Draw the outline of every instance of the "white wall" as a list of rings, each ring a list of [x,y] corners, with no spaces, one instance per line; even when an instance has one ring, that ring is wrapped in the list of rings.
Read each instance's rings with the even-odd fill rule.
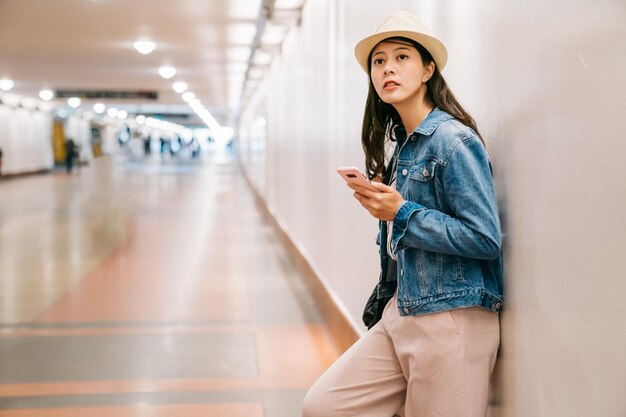
[[[266,186],[267,177],[265,172],[266,168],[267,132],[267,106],[265,90],[265,82],[259,89],[259,94],[252,98],[251,102],[246,111],[242,112],[240,124],[241,128],[238,133],[238,138],[236,142],[237,149],[240,156],[241,162],[246,168],[248,176],[254,181],[256,187],[260,194],[265,195],[267,189]]]
[[[376,282],[378,275],[377,247],[375,241],[377,222],[361,210],[334,169],[343,165],[362,165],[363,158],[359,143],[360,119],[365,96],[361,83],[366,83],[366,75],[356,72],[350,56],[345,56],[350,40],[344,35],[345,27],[336,23],[341,14],[340,5],[323,1],[308,1],[301,26],[292,30],[283,46],[284,53],[273,62],[266,86],[261,92],[268,91],[266,100],[252,101],[240,128],[240,132],[250,130],[246,123],[254,118],[254,113],[267,114],[266,161],[264,175],[258,175],[263,171],[255,167],[256,175],[250,175],[256,183],[265,181],[264,193],[269,207],[329,286],[340,298],[346,309],[354,318],[355,325],[360,326],[359,312]],[[244,154],[241,159],[245,162],[250,158]]]
[[[52,141],[52,117],[50,113],[37,110],[30,110],[25,108],[0,104],[0,147],[3,152],[3,159],[2,174],[12,174],[50,169],[53,167]]]
[[[262,98],[251,105],[241,128],[259,112],[267,115],[267,145],[264,169],[255,168],[255,178],[266,182],[263,192],[269,206],[357,323],[365,301],[377,277],[376,223],[356,204],[334,170],[341,165],[364,166],[359,134],[368,81],[352,56],[355,42],[370,33],[390,13],[401,8],[419,15],[448,46],[450,57],[444,75],[458,98],[478,121],[494,163],[496,183],[505,235],[506,305],[502,317],[502,348],[494,379],[491,416],[516,417],[626,417],[626,278],[626,146],[622,124],[626,93],[626,2],[619,0],[582,1],[424,0],[419,2],[392,0],[307,0],[301,25],[292,31],[278,60],[273,63]]]

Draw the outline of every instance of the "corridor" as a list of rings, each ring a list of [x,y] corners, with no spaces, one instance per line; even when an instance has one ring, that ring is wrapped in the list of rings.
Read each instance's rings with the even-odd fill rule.
[[[198,161],[154,157],[146,160],[118,156],[98,159],[70,176],[61,171],[0,181],[0,417],[77,416],[206,416],[286,417],[297,416],[306,390],[337,355],[308,290],[257,203],[234,158],[224,152]]]

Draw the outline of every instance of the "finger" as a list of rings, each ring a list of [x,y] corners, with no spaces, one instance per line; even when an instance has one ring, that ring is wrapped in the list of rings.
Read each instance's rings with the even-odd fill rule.
[[[359,185],[352,184],[348,186],[353,189],[356,192],[362,195],[362,196],[370,198],[372,195],[377,193],[379,191],[373,191],[366,188]]]
[[[364,202],[368,199],[366,197],[357,192],[354,192],[353,195],[355,199],[357,199],[363,206]]]
[[[369,211],[369,200],[356,192],[353,194],[355,198],[362,207]]]
[[[370,189],[361,186],[359,185],[353,184],[349,186],[357,192],[369,198],[371,198],[377,194],[380,192],[378,191],[374,191]]]
[[[372,182],[373,187],[380,191],[381,192],[390,192],[393,190],[395,190],[395,188],[389,186],[384,184],[381,182]]]
[[[357,184],[353,183],[345,183],[349,186],[348,187],[356,191],[365,190],[367,189]]]

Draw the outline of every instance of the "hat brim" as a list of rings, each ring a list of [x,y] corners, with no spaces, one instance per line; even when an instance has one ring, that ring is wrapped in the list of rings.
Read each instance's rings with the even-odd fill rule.
[[[387,31],[385,32],[380,32],[365,38],[358,43],[355,48],[355,55],[358,62],[365,72],[369,74],[368,61],[369,55],[374,47],[380,42],[386,39],[394,37],[403,37],[413,40],[423,46],[432,56],[439,71],[442,71],[447,62],[447,51],[443,43],[434,37],[421,33],[410,31]]]

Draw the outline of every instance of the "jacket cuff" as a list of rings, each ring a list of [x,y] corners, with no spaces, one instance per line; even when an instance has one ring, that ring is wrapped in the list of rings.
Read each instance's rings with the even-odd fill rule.
[[[425,209],[427,208],[418,203],[410,201],[405,201],[400,207],[395,216],[393,221],[392,242],[392,252],[396,254],[405,247],[400,242],[408,227],[410,218],[413,214]]]

